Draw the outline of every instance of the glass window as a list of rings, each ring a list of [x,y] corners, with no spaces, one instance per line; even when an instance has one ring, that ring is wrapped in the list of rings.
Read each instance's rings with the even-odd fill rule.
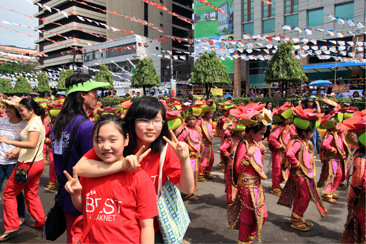
[[[348,3],[350,4],[345,4],[336,6],[335,9],[335,15],[336,17],[340,17],[346,19],[353,19],[354,17],[354,3]]]
[[[254,23],[247,23],[249,24],[244,24],[243,27],[243,33],[248,34],[254,34]]]
[[[324,11],[323,9],[320,9],[316,10],[308,11],[308,27],[312,26],[321,25],[324,23]]]
[[[255,19],[254,18],[254,0],[243,0],[243,21],[247,21]]]
[[[298,26],[298,14],[293,15],[285,16],[285,25],[294,26]]]
[[[285,0],[285,13],[287,13],[298,12],[299,10],[299,0]]]
[[[274,4],[268,5],[263,2],[262,2],[263,18],[270,17],[270,16],[274,16],[275,15],[275,11],[276,5],[275,7],[276,0],[274,0],[270,1]]]
[[[263,20],[262,25],[263,25],[262,27],[262,31],[263,29],[262,33],[268,33],[275,32],[275,19],[270,19],[268,20]]]

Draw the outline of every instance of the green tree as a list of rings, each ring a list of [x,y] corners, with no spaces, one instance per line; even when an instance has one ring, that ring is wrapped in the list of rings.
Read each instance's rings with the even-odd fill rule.
[[[35,71],[35,64],[21,63],[7,62],[0,65],[0,74],[9,74],[25,72],[30,73]],[[6,63],[11,63],[11,65],[10,65]]]
[[[109,83],[110,85],[106,87],[103,88],[103,90],[113,90],[114,88],[113,82],[112,75],[109,70],[107,65],[101,65],[100,68],[100,70],[97,75],[95,81],[100,82]]]
[[[11,84],[11,81],[9,79],[3,78],[1,79],[0,80],[0,93],[2,93],[8,95],[12,94],[14,93],[13,89],[14,90]]]
[[[65,82],[68,77],[74,73],[74,71],[70,69],[65,69],[61,71],[61,72],[57,86],[57,90],[60,91],[66,91]]]
[[[36,90],[39,93],[48,93],[52,92],[52,91],[49,86],[49,82],[46,73],[42,72],[40,73],[39,74],[37,78],[38,80],[38,86]]]
[[[302,66],[296,58],[293,53],[294,49],[292,40],[291,42],[284,42],[278,45],[278,49],[277,51],[269,62],[265,71],[265,78],[264,80],[268,83],[275,82],[282,83],[282,89],[283,91],[287,90],[287,83],[290,82],[294,84],[299,83],[308,79]],[[286,88],[284,88],[284,84],[286,84]]]
[[[156,71],[156,70],[153,64],[153,60],[150,58],[143,58],[145,59],[141,59],[137,65],[133,75],[131,78],[131,87],[139,88],[143,88],[143,93],[146,94],[145,90],[146,88],[155,87],[153,86],[159,87],[161,83]]]
[[[21,95],[22,94],[27,94],[31,92],[33,92],[33,90],[31,86],[26,79],[22,76],[18,76],[17,79],[17,81],[14,87],[14,93],[17,94]]]
[[[199,57],[196,61],[193,72],[191,74],[191,78],[188,82],[191,84],[203,86],[206,88],[206,93],[208,99],[211,89],[214,84],[233,84],[229,77],[226,67],[222,63],[220,59],[217,56],[215,51],[214,51],[210,53],[206,52]]]

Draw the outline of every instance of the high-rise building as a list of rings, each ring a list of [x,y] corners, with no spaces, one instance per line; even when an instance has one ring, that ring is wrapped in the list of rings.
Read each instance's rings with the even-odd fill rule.
[[[338,0],[328,1],[306,0],[302,1],[298,0],[274,0],[266,1],[273,3],[267,5],[264,1],[244,0],[234,0],[234,13],[233,20],[235,40],[243,39],[243,34],[250,34],[274,36],[273,35],[283,34],[291,38],[308,39],[313,39],[318,40],[317,46],[333,46],[328,40],[342,41],[365,42],[365,28],[357,28],[357,21],[365,23],[366,11],[366,2],[363,0]],[[241,65],[241,74],[242,80],[246,80],[251,88],[257,87],[264,88],[268,87],[264,80],[265,75],[264,72],[267,65],[267,61],[255,60],[246,61],[242,60]],[[365,76],[364,71],[359,67],[354,67],[337,72],[337,76],[348,77]],[[309,73],[309,79],[327,78],[328,79],[334,78],[334,70],[327,69],[320,72]],[[318,59],[316,55],[312,56],[309,55],[305,58],[301,59],[301,63],[305,65],[323,62],[333,63],[337,61],[333,59],[323,60]],[[329,15],[343,19],[346,23],[340,24],[334,19],[330,19]],[[291,31],[285,31],[281,25],[287,25],[291,26]],[[312,29],[312,34],[308,34],[304,31],[304,27]],[[337,37],[337,31],[344,33],[343,37]],[[294,30],[294,26],[302,28],[302,32]],[[346,20],[352,20],[356,26],[350,25]],[[355,49],[347,44],[348,52]],[[334,36],[326,30],[334,30]],[[332,52],[333,57],[342,54]],[[273,40],[272,44],[278,44],[279,42]],[[347,32],[352,32],[356,35],[354,36]],[[324,30],[324,33],[318,30]],[[362,50],[360,53],[364,55]]]
[[[99,44],[111,39],[114,40],[133,35],[130,33],[115,31],[116,28],[122,30],[131,31],[135,34],[146,37],[150,39],[157,39],[167,36],[171,36],[190,39],[193,38],[192,31],[192,25],[173,16],[169,11],[187,19],[192,21],[192,0],[159,0],[156,3],[166,7],[168,10],[164,11],[142,1],[124,0],[126,1],[112,0],[87,0],[83,2],[87,4],[81,4],[81,0],[74,1],[58,0],[38,0],[37,3],[41,4],[39,11],[35,16],[42,19],[42,18],[68,26],[69,28],[41,20],[37,29],[51,31],[56,34],[44,33],[40,33],[40,39],[35,42],[39,45],[39,51],[48,54],[48,57],[41,59],[39,68],[54,68],[63,67],[67,68],[74,64],[79,66],[83,63],[81,50],[73,50],[70,54],[71,46],[93,48],[90,44]],[[194,52],[187,41],[164,37],[165,41],[161,42],[161,52],[168,51],[173,55],[186,55],[186,61],[180,60],[161,59],[160,72],[161,81],[168,81],[172,78],[182,80],[187,80],[193,66],[193,62],[187,52]],[[133,21],[139,19],[155,25],[151,26]],[[66,39],[55,33],[68,37],[77,38],[80,42],[70,38]],[[95,22],[85,21],[86,18],[96,21],[103,24],[97,25]],[[123,67],[128,67],[128,64],[118,63]],[[164,32],[160,32],[153,27],[161,29]],[[106,36],[108,38],[98,37],[96,35]],[[47,38],[57,42],[57,43],[44,39]],[[126,16],[133,17],[132,20]],[[174,72],[170,71],[172,66]],[[104,24],[111,28],[104,27]],[[118,16],[116,13],[124,16]],[[85,19],[81,19],[77,16],[79,16]],[[80,27],[83,31],[78,30]],[[85,32],[94,33],[89,34]]]

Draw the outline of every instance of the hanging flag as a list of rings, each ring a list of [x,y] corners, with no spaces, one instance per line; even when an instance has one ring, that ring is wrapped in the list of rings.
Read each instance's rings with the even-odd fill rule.
[[[352,34],[350,35],[355,36],[355,33],[351,31],[347,31],[347,33]]]
[[[332,21],[337,19],[335,16],[327,14],[327,16],[331,19],[329,20],[333,20]]]
[[[349,51],[348,56],[353,57],[355,57],[355,52],[350,52]]]
[[[249,34],[243,34],[243,39],[247,40],[251,39],[251,35]]]
[[[357,42],[356,45],[359,46],[363,46],[363,42]]]
[[[357,21],[357,27],[359,28],[363,28],[364,27],[364,23]]]
[[[329,40],[329,42],[335,45],[337,45],[337,42],[334,40]]]
[[[287,30],[290,31],[291,30],[291,26],[287,25],[282,25],[283,29],[283,30]]]
[[[353,41],[349,41],[347,42],[350,46],[354,46],[354,42]]]
[[[304,28],[304,30],[306,34],[311,35],[312,33],[312,29],[308,28]]]
[[[300,27],[295,27],[294,25],[293,29],[296,31],[300,32],[301,33],[302,32],[302,28]]]
[[[310,42],[311,42],[315,45],[317,45],[317,40],[313,39],[311,39]]]
[[[310,47],[308,45],[304,45],[303,48],[303,49],[307,51],[307,49],[308,51]]]
[[[345,24],[345,20],[343,18],[339,17],[337,17],[337,23],[340,24]]]
[[[322,54],[322,51],[320,50],[318,50],[314,52],[318,55]]]
[[[323,50],[324,53],[328,55],[330,54],[330,50]]]
[[[324,32],[324,29],[315,29],[320,32]]]
[[[307,44],[309,41],[309,39],[303,38],[300,40],[305,44]]]
[[[321,46],[320,50],[322,50],[323,51],[328,49],[328,47],[326,46]]]
[[[334,31],[330,30],[327,30],[328,33],[332,36],[334,36]]]
[[[331,46],[330,48],[329,46],[329,50],[333,52],[334,53],[338,52],[337,51],[337,48],[335,46]]]
[[[349,19],[347,19],[347,23],[352,27],[356,25],[355,24],[353,20]]]
[[[362,52],[364,51],[364,48],[362,47],[357,47],[357,51]]]
[[[298,38],[291,38],[291,40],[295,43],[301,42],[300,41],[300,39]]]
[[[340,37],[344,37],[344,35],[345,33],[341,31],[337,31],[337,36]]]
[[[273,48],[273,44],[266,44],[266,48],[269,49]]]
[[[338,46],[338,50],[341,51],[346,50],[346,46],[342,45],[344,46]]]

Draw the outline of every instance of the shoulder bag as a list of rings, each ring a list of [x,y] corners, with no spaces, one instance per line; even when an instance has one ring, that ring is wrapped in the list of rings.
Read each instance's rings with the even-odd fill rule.
[[[43,230],[43,237],[45,236],[47,240],[54,241],[65,232],[66,228],[66,221],[65,217],[64,212],[59,203],[61,196],[62,185],[61,183],[55,198],[55,203],[48,213],[46,219],[45,224]],[[64,170],[68,169],[67,168],[75,136],[79,126],[88,119],[84,118],[79,120],[77,124],[75,125],[71,134],[69,143],[66,152],[64,160]]]
[[[163,149],[160,155],[159,171],[158,192],[157,191],[158,203],[157,202],[159,214],[158,218],[160,229],[163,239],[164,243],[181,243],[190,223],[190,219],[187,211],[182,200],[180,192],[176,186],[169,180],[162,186],[162,182],[163,168],[168,144],[166,144]]]

